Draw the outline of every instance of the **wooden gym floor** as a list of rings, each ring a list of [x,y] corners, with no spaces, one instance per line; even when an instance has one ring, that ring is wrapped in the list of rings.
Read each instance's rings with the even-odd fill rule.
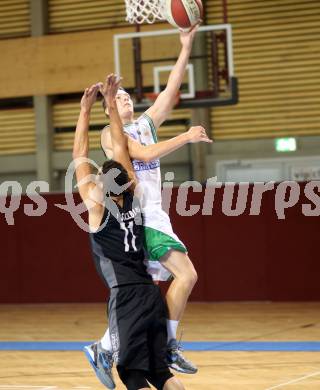
[[[320,342],[320,303],[189,303],[182,324],[184,341],[196,341],[184,354],[199,366],[199,372],[195,375],[179,375],[188,390],[195,389],[202,390],[265,390],[269,389],[308,390],[320,389]],[[67,351],[37,350],[40,341],[53,342],[92,341],[102,336],[106,327],[105,304],[59,304],[55,305],[0,305],[0,390],[100,389],[104,388],[96,378],[82,351]],[[21,351],[16,343],[6,344],[5,342],[30,342],[35,351]],[[118,390],[125,389],[116,376]],[[204,347],[207,351],[194,351],[200,346]],[[291,349],[302,349],[296,352]],[[217,352],[217,347],[223,350]],[[287,350],[279,351],[283,347]],[[272,349],[265,352],[265,348]]]

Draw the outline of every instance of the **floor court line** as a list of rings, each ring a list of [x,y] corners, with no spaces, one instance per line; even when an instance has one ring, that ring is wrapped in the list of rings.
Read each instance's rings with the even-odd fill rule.
[[[4,389],[2,390],[9,389],[33,389],[50,390],[55,389],[58,387],[56,386],[42,386],[24,385],[0,385],[0,389]]]
[[[283,383],[270,387],[264,390],[270,390],[282,387],[286,385],[288,385],[302,381],[311,377],[320,375],[320,371],[317,371],[317,372],[303,376],[299,378]]]
[[[246,342],[236,341],[225,341],[203,342],[199,341],[197,342],[183,342],[182,345],[183,349],[187,351],[240,351],[250,351],[257,352],[261,351],[298,352],[320,352],[320,341],[284,341],[280,342],[276,341],[261,342],[253,341]],[[91,344],[92,341],[65,342],[65,341],[57,342],[59,341],[27,342],[0,341],[0,351],[81,351],[85,345]]]
[[[0,389],[2,390],[11,389],[35,389],[48,390],[59,389],[59,387],[57,386],[42,386],[24,385],[0,385]],[[71,389],[91,389],[91,387],[85,386],[78,386],[74,387],[71,387]]]

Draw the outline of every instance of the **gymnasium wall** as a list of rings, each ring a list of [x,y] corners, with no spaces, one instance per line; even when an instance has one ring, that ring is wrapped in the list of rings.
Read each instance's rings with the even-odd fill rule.
[[[213,214],[204,216],[199,213],[191,217],[179,216],[173,206],[176,202],[176,189],[171,204],[170,214],[175,231],[188,246],[190,255],[198,272],[199,278],[190,300],[203,301],[249,300],[293,300],[320,300],[320,288],[319,279],[320,267],[318,249],[319,233],[319,217],[307,217],[302,214],[302,203],[314,205],[303,194],[305,184],[301,184],[301,194],[298,203],[285,211],[286,219],[278,219],[274,208],[275,191],[268,191],[263,195],[261,213],[257,216],[249,216],[252,189],[251,185],[245,211],[241,216],[226,216],[222,211],[222,201],[225,189],[216,189],[213,205]],[[55,204],[66,204],[63,194],[44,195],[49,209],[40,217],[24,215],[24,205],[34,203],[24,196],[18,210],[13,213],[14,225],[8,226],[2,213],[0,217],[1,254],[0,303],[53,302],[87,302],[104,301],[108,293],[96,273],[91,256],[87,233],[80,230],[67,212],[55,207]],[[196,193],[189,191],[188,206],[202,204],[204,193]],[[237,187],[233,199],[233,209],[236,203]]]
[[[320,67],[320,4],[318,0],[241,0],[228,0],[228,21],[233,27],[235,76],[239,79],[240,103],[235,106],[211,108],[212,133],[216,141],[262,139],[285,136],[301,136],[320,135],[320,95],[318,86],[320,81],[319,71]],[[221,22],[222,10],[220,2],[215,0],[207,0],[206,5],[206,23],[213,24]]]
[[[211,112],[211,128],[214,139],[220,141],[273,138],[287,135],[303,137],[312,135],[317,136],[320,131],[319,103],[320,95],[318,91],[320,59],[319,55],[320,7],[318,0],[281,0],[271,0],[267,2],[260,0],[228,0],[228,22],[233,25],[235,71],[240,83],[240,102],[237,106],[213,108]],[[0,65],[1,99],[22,97],[32,99],[32,95],[71,93],[80,93],[86,85],[103,77],[107,69],[113,68],[112,43],[112,34],[134,30],[125,21],[124,2],[109,2],[98,0],[81,2],[74,0],[48,0],[48,34],[40,37],[31,37],[30,1],[26,0],[4,1],[0,5],[0,50],[4,54]],[[23,108],[26,114],[12,108],[10,123],[0,121],[0,154],[36,154],[34,128],[31,123],[34,112],[33,107]],[[70,117],[73,125],[78,109],[78,100],[69,104],[53,104],[54,126],[70,127]],[[207,0],[205,4],[206,24],[222,23],[221,1]],[[71,144],[67,133],[60,133],[55,141],[54,149],[70,150]],[[169,128],[163,131],[160,138],[165,138],[182,130]],[[126,71],[126,82],[129,87],[134,82],[131,68]],[[177,114],[188,122],[191,117],[190,111]],[[101,113],[94,116],[94,122],[104,123],[104,119]],[[56,110],[65,111],[67,115],[56,120]],[[166,28],[167,24],[157,24],[156,28]],[[1,118],[9,113],[0,109]],[[155,28],[144,25],[143,29]],[[18,132],[13,135],[12,127]]]
[[[30,36],[31,32],[30,0],[2,0],[0,7],[0,39],[20,37],[23,36]]]

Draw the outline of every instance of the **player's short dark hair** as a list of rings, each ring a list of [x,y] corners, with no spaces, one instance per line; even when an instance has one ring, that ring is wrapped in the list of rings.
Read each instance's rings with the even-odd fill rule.
[[[120,170],[120,172],[118,176],[114,178],[114,180],[117,184],[120,187],[129,182],[130,182],[130,179],[127,171],[123,166],[122,164],[114,160],[110,159],[110,160],[105,161],[103,165],[102,166],[102,174],[106,174],[108,172],[112,169],[116,169]],[[113,195],[111,192],[109,194]]]
[[[104,162],[102,166],[102,173],[105,174],[111,169],[116,168],[120,170],[125,170],[125,169],[121,163],[112,159],[109,159]]]

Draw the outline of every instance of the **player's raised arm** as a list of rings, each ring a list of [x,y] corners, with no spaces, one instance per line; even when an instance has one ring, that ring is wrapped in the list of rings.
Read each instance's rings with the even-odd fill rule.
[[[141,144],[135,140],[129,137],[128,142],[128,147],[130,155],[133,159],[142,160],[140,161],[149,162],[161,158],[175,151],[183,146],[188,143],[195,143],[202,142],[213,143],[208,137],[205,129],[201,126],[192,126],[188,131],[170,139],[146,146]]]
[[[73,151],[73,158],[76,165],[76,175],[79,192],[84,202],[86,202],[90,197],[90,192],[96,185],[90,180],[91,170],[91,166],[86,159],[88,158],[89,144],[89,138],[88,133],[91,109],[95,101],[101,85],[99,84],[95,84],[86,89],[80,103],[80,112],[75,133]]]
[[[158,142],[159,143],[148,145],[143,145],[129,136],[125,136],[128,138],[128,148],[130,157],[140,161],[149,162],[163,157],[177,150],[188,143],[193,143],[202,142],[213,143],[208,137],[205,129],[201,126],[193,126],[188,131],[167,140]],[[101,139],[101,144],[106,155],[110,158],[113,156],[110,128],[106,127],[102,132]]]
[[[197,23],[190,31],[186,32],[181,31],[180,36],[182,47],[180,54],[176,63],[170,74],[165,90],[161,92],[153,105],[146,111],[147,115],[151,117],[156,128],[157,128],[166,120],[174,106],[177,98],[189,59],[191,53],[194,37],[199,25]]]
[[[117,92],[119,88],[121,82],[121,78],[113,74],[109,74],[107,77],[105,82],[100,90],[106,103],[110,120],[110,131],[113,156],[112,155],[113,160],[120,162],[127,171],[129,175],[130,179],[135,180],[135,176],[128,149],[128,137],[124,134],[123,129],[123,125],[119,115],[116,99]]]

